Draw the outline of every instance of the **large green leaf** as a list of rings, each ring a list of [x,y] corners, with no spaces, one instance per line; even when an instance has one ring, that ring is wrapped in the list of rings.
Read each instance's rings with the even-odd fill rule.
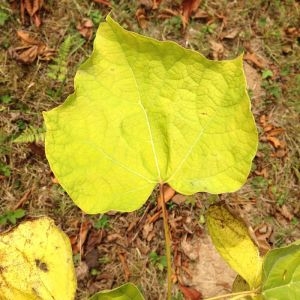
[[[239,274],[245,279],[251,289],[257,288],[261,283],[262,261],[258,249],[251,239],[248,232],[246,225],[231,214],[224,206],[218,205],[212,205],[209,209],[207,215],[207,226],[214,245],[218,251],[228,264]]]
[[[263,267],[262,290],[262,294],[265,300],[276,300],[299,299],[300,295],[300,245],[294,244],[286,247],[272,250],[268,252],[264,260]]]
[[[138,289],[134,284],[130,283],[126,283],[126,284],[112,290],[99,292],[92,296],[89,300],[144,300],[144,298]]]
[[[44,114],[47,132],[45,141],[47,158],[54,173],[60,183],[79,207],[88,213],[99,213],[111,210],[132,211],[143,205],[157,183],[167,183],[182,194],[191,194],[201,191],[213,193],[231,192],[239,189],[246,179],[257,147],[257,133],[250,107],[242,65],[242,57],[226,61],[210,61],[197,52],[185,49],[172,42],[162,42],[133,33],[125,30],[108,16],[106,22],[100,25],[95,39],[93,55],[79,68],[75,78],[75,93],[69,96],[64,104]]]

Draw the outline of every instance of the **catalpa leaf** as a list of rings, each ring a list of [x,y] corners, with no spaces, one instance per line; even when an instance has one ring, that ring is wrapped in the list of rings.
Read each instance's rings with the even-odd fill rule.
[[[207,224],[210,236],[211,236],[213,243],[220,254],[229,265],[240,275],[245,279],[251,289],[257,288],[261,284],[262,261],[258,249],[251,239],[248,233],[248,230],[245,224],[232,215],[224,206],[218,205],[211,205],[207,214]]]
[[[134,284],[130,283],[127,283],[117,288],[107,291],[103,291],[99,292],[92,296],[89,300],[144,300],[144,298],[138,289]]]
[[[21,224],[10,232],[0,235],[0,299],[7,300],[32,300],[36,299],[51,300],[73,300],[75,296],[76,286],[76,279],[73,265],[71,245],[67,236],[59,229],[55,225],[51,219],[45,217],[31,221],[28,221]]]
[[[300,294],[300,245],[295,243],[286,247],[270,250],[266,255],[263,264],[262,289],[262,294],[264,299],[269,300],[275,299],[278,300],[294,299],[298,299]]]
[[[133,33],[125,30],[108,16],[105,23],[101,24],[97,32],[92,55],[79,69],[75,77],[75,92],[69,96],[64,104],[44,114],[47,132],[45,142],[47,158],[54,173],[60,183],[79,207],[87,213],[102,213],[110,210],[133,211],[142,206],[158,183],[167,183],[178,192],[189,195],[201,191],[213,193],[231,192],[239,189],[246,179],[257,147],[257,133],[250,107],[242,65],[242,57],[226,61],[210,61],[197,52],[185,49],[172,42],[162,42]]]

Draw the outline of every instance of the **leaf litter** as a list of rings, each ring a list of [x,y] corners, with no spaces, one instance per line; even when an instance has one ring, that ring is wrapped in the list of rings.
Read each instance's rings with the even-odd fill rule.
[[[297,221],[300,216],[299,211],[299,205],[292,199],[298,199],[294,177],[290,177],[281,173],[290,162],[297,166],[297,162],[293,153],[297,153],[297,148],[294,143],[296,135],[292,136],[292,140],[287,136],[293,131],[289,124],[285,123],[286,111],[279,109],[280,103],[266,104],[266,90],[261,87],[262,80],[260,75],[265,66],[270,67],[270,61],[274,55],[278,59],[277,53],[268,53],[261,44],[256,47],[246,48],[246,53],[254,53],[244,65],[250,66],[255,75],[250,85],[253,92],[253,107],[258,125],[264,127],[260,123],[260,116],[265,115],[268,119],[267,124],[271,125],[272,129],[265,127],[262,134],[266,137],[269,131],[275,130],[275,137],[287,144],[281,148],[275,148],[271,141],[266,139],[261,142],[264,148],[259,150],[255,163],[255,169],[250,179],[258,175],[268,179],[269,184],[267,188],[261,188],[259,195],[248,183],[239,193],[239,201],[231,195],[221,196],[233,203],[238,214],[251,221],[254,226],[255,234],[258,240],[264,240],[261,249],[287,242],[293,241],[299,234],[299,229],[295,224],[295,230],[290,232],[291,222]],[[157,270],[147,263],[147,254],[154,249],[159,253],[163,254],[160,232],[162,228],[160,218],[156,217],[153,222],[156,235],[149,243],[142,238],[142,229],[146,219],[142,212],[125,214],[129,221],[128,225],[122,227],[119,214],[112,215],[114,222],[113,227],[107,230],[98,230],[91,228],[87,235],[87,239],[83,247],[82,253],[89,253],[96,248],[100,262],[101,274],[91,276],[89,271],[86,278],[80,282],[79,295],[87,288],[90,292],[112,287],[122,282],[123,270],[119,257],[114,257],[115,247],[121,247],[122,241],[126,245],[123,236],[127,235],[127,228],[129,241],[136,236],[128,250],[131,255],[127,255],[129,268],[133,270],[132,275],[134,280],[137,276],[148,295],[155,299],[161,298],[161,292],[154,283]],[[37,165],[32,164],[31,152],[26,155],[20,149],[13,149],[14,154],[11,158],[13,164],[19,166],[9,178],[9,182],[16,182],[16,176],[23,182],[29,183],[16,190],[11,188],[7,177],[2,175],[1,179],[5,192],[1,190],[4,200],[11,204],[13,199],[21,199],[28,189],[32,189],[32,193],[22,206],[33,214],[41,212],[47,212],[55,217],[70,236],[79,234],[81,226],[73,226],[73,220],[81,217],[81,213],[72,207],[63,193],[58,193],[57,185],[52,185],[49,179],[51,175],[44,162]],[[194,39],[195,32],[199,33],[205,26],[213,23],[215,13],[225,12],[221,4],[212,3],[207,6],[200,5],[199,9],[193,14],[187,26],[186,31],[196,26],[190,35],[176,34],[176,29],[169,30],[159,30],[159,35],[153,28],[153,22],[167,22],[173,17],[180,17],[179,12],[180,3],[175,10],[173,5],[167,5],[162,1],[152,1],[157,12],[147,12],[148,23],[145,29],[147,36],[153,34],[160,38],[173,38],[183,45],[189,45],[198,49]],[[226,58],[235,51],[234,46],[247,44],[243,24],[250,24],[252,31],[252,39],[256,38],[256,26],[255,21],[259,16],[252,9],[253,15],[250,23],[248,19],[237,16],[243,4],[238,4],[227,13],[227,24],[222,31],[203,35],[201,42],[202,51],[207,55],[213,56],[209,41],[219,42],[225,47],[224,56]],[[178,194],[173,199],[180,198],[175,207],[175,214],[169,214],[174,222],[172,229],[175,233],[173,238],[174,248],[174,262],[177,274],[184,273],[187,278],[186,284],[179,279],[183,286],[190,287],[194,274],[190,265],[191,263],[181,248],[181,238],[186,234],[188,243],[191,238],[183,226],[186,216],[180,220],[181,215],[189,215],[190,209],[185,203],[186,197]],[[283,34],[289,48],[287,52],[283,48],[284,55],[293,55],[297,50],[295,42],[299,34],[295,26],[286,24]],[[290,193],[283,207],[277,204],[278,195],[270,190],[276,180],[282,181],[277,185],[280,190],[284,184],[289,187]],[[58,207],[58,202],[52,201],[57,195],[66,202],[69,215],[59,214],[53,214],[53,209]],[[193,215],[193,226],[189,225],[198,237],[199,233],[198,215],[203,211],[198,202]],[[279,77],[289,91],[293,89],[289,82],[293,76],[293,65],[289,74]],[[157,207],[151,204],[143,208],[153,216],[157,213]],[[161,13],[163,8],[170,9],[170,13],[165,15],[165,19],[154,19]],[[138,31],[138,24],[134,24],[134,15],[126,21],[128,25]],[[6,75],[2,78],[7,82],[11,93],[15,93],[12,80],[8,80]],[[34,177],[27,174],[27,168],[39,176],[39,185],[36,185]],[[43,22],[55,17],[51,13],[51,8],[43,17]],[[57,8],[56,12],[58,17],[55,23],[60,24],[64,19]],[[72,8],[68,11],[76,15],[76,21],[81,20],[82,16]],[[205,205],[211,201],[208,196],[202,194],[201,199]],[[51,36],[52,28],[41,27]],[[277,236],[280,230],[286,230],[281,239]],[[90,258],[82,257],[82,261],[89,260],[89,265],[93,265]],[[40,110],[44,110],[40,103],[34,103]],[[13,41],[10,46],[17,47],[17,42]],[[97,8],[105,4],[95,2]],[[263,66],[258,58],[262,57],[264,61]],[[68,89],[72,84],[72,78],[68,84]],[[293,111],[289,111],[289,116],[293,117]],[[21,118],[15,116],[13,122]],[[254,216],[260,220],[253,222]],[[26,11],[25,18],[30,18]],[[287,63],[290,56],[285,56]],[[277,130],[285,130],[277,134]],[[277,170],[275,176],[273,166]],[[278,220],[283,223],[279,227]],[[111,238],[105,239],[109,233]],[[196,283],[195,289],[200,290]],[[27,105],[32,105],[27,99]],[[25,77],[24,84],[28,83]],[[11,70],[17,71],[13,66]],[[11,61],[5,62],[11,65]],[[19,93],[23,91],[21,86]],[[290,9],[291,13],[296,10]],[[142,271],[138,273],[137,268]],[[44,96],[43,101],[47,101]]]

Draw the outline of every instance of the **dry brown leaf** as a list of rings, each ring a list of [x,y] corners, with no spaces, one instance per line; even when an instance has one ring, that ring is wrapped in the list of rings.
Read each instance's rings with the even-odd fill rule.
[[[175,204],[180,205],[184,203],[185,203],[186,199],[186,196],[185,196],[181,194],[176,194],[172,199],[172,200]]]
[[[277,138],[273,136],[267,136],[267,138],[266,138],[274,147],[274,148],[278,149],[276,148],[284,148],[284,143]]]
[[[214,59],[215,60],[219,60],[223,58],[224,50],[224,46],[220,43],[214,41],[210,41],[210,43],[211,47],[210,47],[212,51],[212,55]]]
[[[265,255],[271,248],[271,247],[268,241],[270,238],[273,232],[273,229],[271,225],[266,223],[262,223],[254,228],[254,233],[255,239],[254,241],[258,247],[261,255]]]
[[[73,253],[82,253],[82,249],[87,237],[88,233],[92,226],[90,222],[91,221],[84,221],[81,225],[79,233],[77,240],[77,244],[76,245],[73,249]]]
[[[35,45],[39,45],[42,43],[35,38],[30,35],[30,33],[22,30],[18,30],[17,33],[17,35],[21,40],[24,44],[24,45],[28,45],[30,46]]]
[[[189,22],[189,19],[193,13],[195,13],[199,7],[201,2],[201,0],[183,0],[181,4],[181,16],[183,27],[183,28],[187,28],[186,27]]]
[[[109,0],[92,0],[95,2],[99,4],[106,5],[104,6],[112,7],[112,6]]]
[[[148,25],[148,19],[146,15],[146,9],[141,7],[136,10],[135,16],[137,20],[139,25],[142,29],[146,29]]]
[[[113,242],[117,240],[123,240],[123,238],[120,234],[116,233],[112,233],[114,234],[109,234],[106,238],[107,242]]]
[[[172,199],[172,198],[175,194],[175,190],[169,186],[168,185],[164,185],[163,188],[164,195],[164,199],[165,203],[166,203]],[[160,201],[159,201],[161,196],[160,195],[159,193],[157,201],[158,205],[158,209],[159,208],[161,207]]]
[[[42,0],[21,0],[20,6],[21,18],[22,23],[24,24],[25,20],[25,13],[26,11],[29,16],[31,21],[31,23],[34,23],[38,28],[41,24],[41,20],[39,14],[40,10],[42,7],[44,3],[44,1]]]
[[[47,60],[47,61],[52,59],[55,53],[55,50],[50,48],[44,43],[39,40],[26,31],[19,30],[17,31],[17,35],[21,40],[23,46],[12,48],[8,50],[11,57],[23,63],[27,64],[31,63],[37,59],[38,58],[41,60]]]
[[[154,0],[152,1],[153,3],[152,8],[153,10],[158,9],[158,8],[160,5],[162,1],[163,0]]]
[[[193,264],[193,270],[191,270],[192,278],[188,278],[181,283],[187,285],[196,286],[201,292],[204,298],[208,298],[219,294],[230,293],[232,284],[236,276],[236,274],[227,264],[224,260],[219,254],[215,248],[208,235],[202,235],[202,237],[195,241],[195,245],[199,250],[199,257]]]
[[[153,223],[146,223],[143,228],[142,235],[143,235],[143,239],[149,241],[155,236],[153,235],[152,235],[154,227]]]
[[[196,19],[212,19],[212,16],[205,11],[201,9],[196,9],[198,10],[194,13],[193,18]]]
[[[94,25],[91,19],[87,18],[84,18],[76,27],[78,31],[84,38],[88,40],[91,39],[91,38],[93,34],[93,29]]]
[[[254,53],[249,53],[249,52],[245,54],[243,58],[248,62],[252,63],[256,66],[261,69],[265,69],[267,67],[267,63],[260,57]]]
[[[194,288],[182,285],[179,285],[179,288],[182,293],[184,296],[185,300],[199,300],[203,299],[202,294]]]
[[[167,8],[166,8],[162,10],[161,11],[158,16],[159,19],[168,19],[174,16],[178,16],[180,14],[179,11]]]
[[[99,253],[97,249],[95,248],[93,249],[92,249],[87,253],[85,255],[85,261],[89,269],[93,268],[97,268],[99,265]]]
[[[75,270],[76,274],[77,281],[82,280],[87,277],[89,272],[88,273],[89,269],[87,265],[84,261],[81,261],[78,266],[77,266]]]
[[[282,128],[278,127],[279,128],[275,128],[268,131],[268,136],[273,136],[271,137],[277,136],[285,132],[286,131]]]
[[[284,204],[279,208],[277,209],[282,215],[284,217],[289,221],[291,221],[293,219],[294,215],[289,211],[288,207]]]
[[[185,235],[181,242],[181,248],[183,252],[190,260],[194,261],[198,259],[199,257],[199,247],[197,247],[197,244],[195,240],[191,240],[187,241],[187,236]]]
[[[235,29],[232,29],[229,31],[222,33],[221,38],[222,39],[233,39],[237,37],[240,31],[238,28],[233,28]]]
[[[130,272],[127,261],[126,254],[124,253],[118,253],[119,257],[120,260],[123,268],[125,281],[128,281],[130,276]]]
[[[282,158],[286,156],[287,154],[287,150],[280,149],[278,150],[274,153],[271,154],[271,157],[278,158]]]
[[[260,171],[256,170],[255,173],[256,175],[261,176],[265,178],[268,178],[268,173],[267,168],[262,168]]]

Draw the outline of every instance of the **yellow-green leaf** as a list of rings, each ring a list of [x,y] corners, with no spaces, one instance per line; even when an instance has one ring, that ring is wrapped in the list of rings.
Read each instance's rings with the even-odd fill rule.
[[[55,225],[51,219],[45,217],[21,223],[18,227],[7,233],[0,235],[0,300],[71,300],[75,298],[76,284],[76,279],[73,264],[71,247],[68,237],[59,229]]]
[[[106,291],[102,291],[97,293],[90,298],[89,300],[144,300],[144,298],[138,289],[134,284],[130,283],[126,283],[126,284],[114,289]]]
[[[218,205],[214,205],[209,208],[207,215],[207,224],[210,235],[215,246],[218,251],[228,264],[240,275],[244,278],[249,285],[251,289],[256,288],[261,284],[262,261],[258,249],[249,236],[247,227],[244,223],[233,216],[224,206]]]
[[[105,23],[101,24],[97,32],[92,55],[79,69],[75,78],[75,92],[60,106],[44,114],[46,129],[45,145],[47,158],[57,179],[78,206],[87,213],[102,213],[110,210],[125,211],[134,211],[143,205],[156,185],[160,183],[167,183],[179,193],[189,195],[201,191],[216,193],[231,192],[237,190],[246,181],[257,146],[257,133],[246,88],[242,57],[225,61],[210,61],[198,53],[181,47],[173,42],[162,42],[127,31],[108,16]]]
[[[291,245],[269,251],[266,255],[263,263],[262,294],[265,300],[277,300],[300,299],[300,249],[299,240]]]

